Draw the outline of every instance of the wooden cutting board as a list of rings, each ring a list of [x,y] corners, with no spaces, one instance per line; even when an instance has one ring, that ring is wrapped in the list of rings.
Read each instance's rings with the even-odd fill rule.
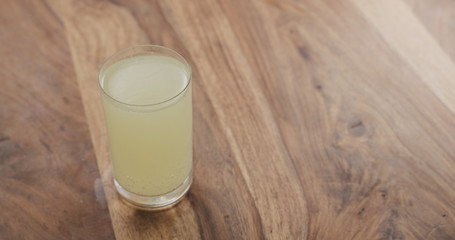
[[[455,2],[450,0],[322,0],[219,0],[101,1],[79,0],[5,0],[0,6],[0,239],[362,239],[455,239]],[[186,198],[172,209],[160,212],[144,212],[127,207],[116,195],[97,79],[98,70],[105,59],[120,49],[137,44],[157,44],[175,49],[188,59],[193,69],[194,153],[194,182]]]

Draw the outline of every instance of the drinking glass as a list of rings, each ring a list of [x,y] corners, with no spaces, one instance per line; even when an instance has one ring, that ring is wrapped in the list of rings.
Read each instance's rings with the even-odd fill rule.
[[[114,183],[119,194],[128,202],[139,208],[153,210],[168,208],[178,202],[188,190],[192,182],[192,163],[193,159],[192,138],[192,74],[190,65],[180,54],[168,48],[154,45],[140,45],[121,50],[106,60],[99,73],[99,81],[108,136],[112,163],[114,172]]]

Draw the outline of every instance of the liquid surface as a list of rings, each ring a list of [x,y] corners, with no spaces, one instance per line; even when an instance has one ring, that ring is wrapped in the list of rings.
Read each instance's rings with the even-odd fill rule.
[[[103,88],[108,95],[121,102],[134,105],[141,105],[154,104],[166,101],[175,96],[184,89],[188,82],[188,74],[184,64],[173,58],[162,56],[138,56],[122,60],[110,66],[106,71],[102,83]]]
[[[169,57],[159,56],[138,56],[117,62],[106,69],[101,81],[102,85],[109,96],[103,94],[103,103],[108,133],[115,178],[122,187],[129,191],[140,195],[151,196],[161,195],[170,192],[179,186],[189,175],[192,169],[192,119],[191,82],[185,90],[188,80],[189,73],[183,63]],[[130,106],[118,102],[136,105],[156,104],[171,99],[164,106],[156,109],[144,107]],[[183,93],[178,95],[184,89]]]

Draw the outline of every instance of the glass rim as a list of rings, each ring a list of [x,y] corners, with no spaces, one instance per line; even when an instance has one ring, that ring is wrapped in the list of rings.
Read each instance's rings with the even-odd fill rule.
[[[165,104],[175,99],[185,93],[189,87],[192,80],[192,70],[190,65],[186,59],[181,54],[174,50],[170,48],[158,45],[146,44],[141,45],[134,45],[120,50],[116,52],[105,60],[100,69],[98,75],[98,83],[99,87],[104,95],[105,95],[110,99],[118,103],[126,106],[135,107],[146,107],[157,106]],[[130,50],[135,49],[145,49],[148,48],[164,50],[163,52],[168,52],[172,53],[176,55],[182,59],[184,64],[188,70],[187,82],[184,88],[180,91],[171,97],[163,101],[155,103],[143,104],[133,104],[124,102],[117,99],[107,93],[101,83],[101,76],[104,71],[108,69],[107,64],[111,61],[116,57]],[[113,64],[121,60],[119,60],[112,63]],[[127,59],[131,57],[127,57],[123,59]],[[168,56],[174,58],[176,57],[170,56]],[[136,56],[143,55],[141,54]]]

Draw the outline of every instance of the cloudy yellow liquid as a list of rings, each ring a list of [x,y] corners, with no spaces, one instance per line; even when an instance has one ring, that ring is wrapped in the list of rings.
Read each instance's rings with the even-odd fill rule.
[[[164,56],[155,56],[147,55],[124,59],[109,66],[101,77],[100,84],[104,90],[103,97],[103,104],[105,115],[115,179],[125,189],[133,193],[146,196],[155,196],[168,193],[180,186],[191,173],[192,169],[192,103],[190,75],[188,68],[182,63],[176,59]]]

